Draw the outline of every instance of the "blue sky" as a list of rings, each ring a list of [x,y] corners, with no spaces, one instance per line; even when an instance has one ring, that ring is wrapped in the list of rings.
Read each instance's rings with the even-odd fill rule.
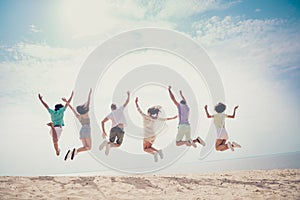
[[[140,1],[126,0],[104,1],[88,0],[83,3],[77,0],[55,1],[27,1],[8,0],[0,2],[0,77],[1,89],[0,94],[3,129],[0,156],[1,163],[5,163],[0,169],[0,174],[28,174],[33,165],[41,165],[39,173],[65,173],[70,165],[62,162],[55,157],[47,134],[48,130],[44,125],[50,118],[35,97],[40,91],[52,107],[60,97],[68,95],[74,86],[82,64],[91,52],[104,41],[119,33],[129,30],[146,27],[158,27],[182,32],[199,43],[205,50],[220,74],[225,89],[226,101],[230,109],[236,104],[240,105],[238,118],[227,125],[233,136],[246,147],[235,153],[214,153],[209,159],[239,158],[248,156],[300,151],[299,121],[300,77],[300,1],[276,0],[278,1],[240,0],[235,1],[211,0]],[[64,151],[71,143],[80,145],[78,138],[71,135],[74,130],[74,121],[72,113],[67,113],[66,118],[72,128],[65,130],[65,139],[61,141]],[[17,167],[23,160],[42,159],[44,154],[52,162],[60,166],[49,170],[45,164],[27,163],[24,169]],[[72,165],[73,171],[86,169],[84,164],[79,160]],[[98,106],[99,120],[110,110]],[[109,105],[110,97],[105,95],[96,100],[108,99],[102,105]],[[192,151],[182,162],[193,160],[192,154],[196,151]],[[80,159],[93,163],[89,158],[88,154],[84,154]],[[203,124],[208,123],[202,112]],[[11,156],[7,156],[6,149],[11,151]],[[29,153],[21,153],[25,148]],[[212,103],[208,101],[209,106],[213,107]],[[129,59],[139,59],[133,56]],[[202,107],[207,102],[201,102]],[[127,59],[127,63],[133,62]]]

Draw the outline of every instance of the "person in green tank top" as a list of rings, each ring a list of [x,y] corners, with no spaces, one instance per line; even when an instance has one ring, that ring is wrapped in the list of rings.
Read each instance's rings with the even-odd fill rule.
[[[90,89],[87,102],[86,103],[82,105],[78,105],[76,108],[76,110],[70,105],[69,105],[74,114],[81,124],[82,126],[79,133],[80,137],[83,146],[77,149],[75,148],[74,147],[71,153],[71,150],[68,150],[66,155],[65,156],[64,160],[66,160],[70,157],[72,161],[76,155],[80,152],[89,151],[91,148],[91,131],[89,114],[90,96],[91,98],[92,89]],[[66,98],[65,101],[66,103]]]
[[[70,97],[66,102],[65,106],[64,106],[61,104],[56,104],[54,110],[50,108],[49,107],[47,103],[43,100],[43,96],[40,94],[38,94],[38,97],[41,102],[45,108],[46,108],[49,113],[51,117],[51,122],[47,124],[47,125],[51,127],[51,129],[50,133],[52,137],[53,144],[56,152],[56,155],[59,156],[60,154],[60,150],[58,146],[58,141],[62,132],[62,128],[64,125],[63,116],[64,118],[64,113],[66,109],[69,105],[72,99],[73,95],[73,90],[72,93]]]

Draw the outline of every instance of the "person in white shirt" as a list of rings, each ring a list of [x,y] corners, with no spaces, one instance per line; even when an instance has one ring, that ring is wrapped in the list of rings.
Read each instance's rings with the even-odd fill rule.
[[[123,141],[124,135],[124,128],[126,125],[126,120],[124,114],[124,110],[127,105],[128,105],[130,97],[130,93],[128,90],[127,94],[127,98],[125,102],[121,107],[117,108],[116,104],[112,104],[111,107],[112,112],[107,115],[102,121],[101,123],[102,127],[102,132],[103,138],[107,138],[107,134],[105,128],[105,123],[110,120],[111,120],[112,124],[112,128],[110,130],[109,141],[108,143],[105,139],[103,142],[99,147],[100,152],[106,145],[106,147],[105,154],[108,155],[110,150],[110,147],[120,147]]]
[[[214,122],[216,129],[217,133],[217,137],[215,145],[215,149],[218,151],[224,151],[229,149],[233,151],[234,151],[234,148],[242,148],[240,147],[242,146],[235,142],[230,142],[229,140],[226,144],[227,139],[228,141],[228,136],[227,132],[225,128],[225,118],[235,118],[236,110],[239,107],[237,106],[234,107],[234,111],[232,115],[228,115],[224,113],[223,113],[226,109],[226,105],[225,105],[222,103],[218,103],[215,107],[215,112],[216,110],[217,114],[211,115],[209,114],[207,105],[204,106],[206,112],[207,118],[214,118]]]
[[[162,150],[157,149],[152,146],[156,138],[156,134],[159,132],[162,125],[162,121],[163,123],[168,120],[176,119],[178,117],[176,116],[169,118],[159,118],[159,114],[161,107],[159,106],[154,106],[148,109],[147,114],[143,113],[138,104],[138,96],[135,101],[135,102],[137,109],[142,116],[143,118],[144,135],[143,148],[144,151],[153,155],[154,157],[154,161],[157,162],[158,160],[158,154],[162,160],[163,154]]]

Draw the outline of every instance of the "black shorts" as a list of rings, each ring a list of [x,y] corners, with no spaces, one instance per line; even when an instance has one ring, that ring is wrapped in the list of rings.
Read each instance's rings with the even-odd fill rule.
[[[116,140],[116,143],[121,145],[123,141],[124,134],[125,132],[120,127],[116,126],[116,127],[111,128],[110,132],[109,141],[112,143],[114,143],[115,141]],[[117,138],[117,141],[116,139]]]

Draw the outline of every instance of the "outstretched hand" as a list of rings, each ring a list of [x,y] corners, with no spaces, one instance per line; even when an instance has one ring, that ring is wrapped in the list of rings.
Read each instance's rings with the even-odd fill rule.
[[[206,105],[203,107],[206,109],[209,107]]]
[[[43,96],[40,95],[42,94],[38,94],[39,99],[42,100]]]
[[[235,106],[234,109],[235,111],[238,107],[239,109],[239,106]]]
[[[169,85],[168,90],[171,90],[172,87],[170,86]]]
[[[67,99],[63,97],[62,100],[62,101],[67,102]]]
[[[130,96],[130,91],[127,91],[127,95]]]
[[[138,97],[136,97],[135,102],[136,103],[138,103]]]

